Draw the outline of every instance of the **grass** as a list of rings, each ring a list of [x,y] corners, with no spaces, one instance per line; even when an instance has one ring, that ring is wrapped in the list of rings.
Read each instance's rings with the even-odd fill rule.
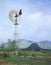
[[[48,52],[36,51],[19,51],[17,56],[15,53],[10,54],[12,52],[8,53],[9,55],[8,57],[4,58],[0,56],[0,65],[5,65],[3,64],[8,65],[51,65],[51,52],[47,51]]]

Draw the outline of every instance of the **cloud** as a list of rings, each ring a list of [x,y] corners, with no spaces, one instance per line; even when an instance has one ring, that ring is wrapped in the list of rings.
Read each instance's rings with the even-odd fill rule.
[[[18,0],[20,1],[16,0],[14,1],[10,0],[12,1],[8,0],[10,1],[2,1],[2,3],[0,5],[0,10],[1,8],[0,13],[1,14],[0,17],[1,15],[0,20],[0,41],[2,37],[2,39],[7,39],[11,37],[9,36],[13,37],[14,29],[13,25],[9,19],[8,14],[10,10],[14,9],[19,10],[21,7],[23,11],[23,13],[21,19],[19,23],[18,29],[19,37],[23,39],[29,39],[35,41],[46,39],[51,40],[51,35],[50,37],[51,33],[51,11],[50,6],[51,8],[50,4],[51,2],[46,2],[38,0],[40,1],[31,0],[33,1],[26,1],[28,0],[25,1],[21,0],[23,1]]]
[[[33,14],[31,14],[28,16],[27,17],[28,22],[25,22],[28,24],[26,29],[24,30],[28,31],[26,32],[30,34],[26,34],[24,35],[28,37],[28,39],[35,40],[37,41],[41,39],[42,40],[46,40],[46,39],[50,40],[51,38],[50,34],[51,30],[50,32],[51,26],[51,21],[50,23],[51,19],[50,20],[51,16],[51,15],[47,15],[40,11],[37,12]]]

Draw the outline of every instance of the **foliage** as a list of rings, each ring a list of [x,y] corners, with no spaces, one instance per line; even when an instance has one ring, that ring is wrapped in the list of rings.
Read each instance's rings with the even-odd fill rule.
[[[8,41],[7,45],[8,43],[8,49],[15,49],[16,47],[16,42],[14,41],[8,40]]]
[[[33,51],[28,50],[30,51],[26,50],[28,51],[22,50],[17,50],[17,46],[15,42],[15,41],[8,40],[6,43],[2,43],[0,47],[1,48],[0,55],[0,60],[3,60],[1,61],[5,60],[6,63],[15,63],[17,65],[17,64],[20,65],[51,65],[51,51],[43,50],[34,51],[32,50]],[[2,65],[1,62],[0,65]],[[3,65],[4,65],[4,64],[3,63]]]
[[[41,51],[20,51],[22,50],[18,51],[18,53],[22,54],[20,55],[15,55],[14,53],[10,54],[11,52],[6,53],[9,54],[9,58],[7,55],[5,58],[2,58],[8,63],[14,63],[20,65],[35,65],[33,64],[38,65],[51,65],[51,52],[44,53]],[[4,54],[5,56],[5,53]],[[30,55],[29,56],[29,54],[30,54]],[[32,56],[32,54],[33,54],[33,55]],[[1,59],[0,58],[0,60],[1,60]]]
[[[15,41],[13,40],[12,42],[9,38],[8,41],[6,43],[2,43],[0,46],[0,50],[6,49],[10,50],[14,50],[17,49],[17,46]]]

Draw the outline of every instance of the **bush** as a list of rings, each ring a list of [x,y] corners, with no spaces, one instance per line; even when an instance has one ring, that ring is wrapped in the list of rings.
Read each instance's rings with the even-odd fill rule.
[[[8,53],[4,53],[6,52],[2,53],[2,57],[5,58],[7,58],[9,56]]]
[[[2,54],[0,52],[0,58],[2,58]]]

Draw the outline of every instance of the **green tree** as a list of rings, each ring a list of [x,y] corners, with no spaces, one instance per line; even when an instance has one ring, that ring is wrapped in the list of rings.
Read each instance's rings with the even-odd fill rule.
[[[2,49],[6,48],[5,47],[5,43],[2,43],[0,47]]]
[[[15,50],[17,46],[15,41],[11,41],[9,38],[7,45],[8,45],[8,49],[11,49]]]

